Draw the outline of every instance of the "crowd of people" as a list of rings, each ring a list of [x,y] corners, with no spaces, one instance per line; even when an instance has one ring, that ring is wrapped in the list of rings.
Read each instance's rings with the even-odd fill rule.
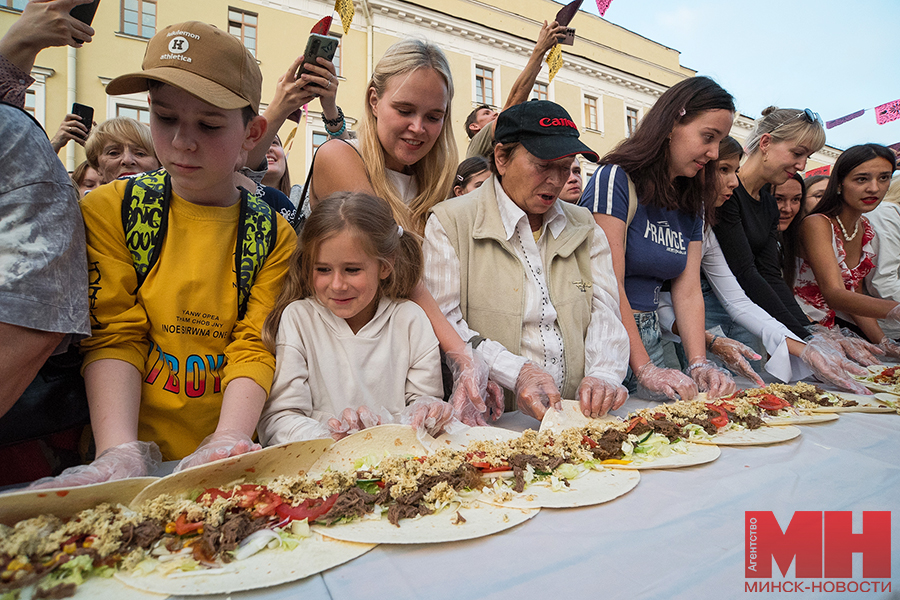
[[[452,128],[453,73],[441,48],[423,40],[400,40],[384,53],[371,74],[358,131],[352,133],[338,104],[334,64],[322,58],[302,71],[299,56],[275,85],[273,102],[258,113],[264,83],[256,61],[232,35],[198,21],[170,25],[151,39],[141,68],[108,83],[108,94],[148,93],[150,126],[122,117],[94,124],[68,114],[52,140],[21,107],[35,56],[44,47],[89,43],[94,31],[67,14],[80,0],[31,1],[0,43],[0,152],[6,160],[0,195],[0,432],[14,432],[50,413],[74,416],[48,422],[46,436],[89,416],[96,456],[33,485],[46,487],[78,485],[146,474],[161,460],[179,461],[178,470],[287,441],[343,437],[383,422],[405,423],[434,435],[456,424],[485,425],[514,409],[538,419],[564,398],[577,399],[584,414],[597,417],[624,406],[629,394],[662,400],[728,396],[736,390],[735,373],[761,386],[761,370],[784,382],[812,376],[839,389],[867,393],[849,376],[886,359],[900,359],[900,258],[900,209],[882,200],[898,196],[895,153],[874,143],[843,151],[830,177],[802,179],[808,158],[826,144],[822,120],[810,110],[767,108],[743,146],[728,135],[736,114],[733,97],[709,77],[688,77],[662,94],[631,136],[602,158],[584,143],[570,114],[552,101],[526,101],[548,50],[565,29],[545,22],[531,57],[501,110],[478,106],[464,122],[471,143],[461,163]],[[278,129],[304,105],[318,101],[330,139],[318,149],[304,183],[292,181]],[[59,353],[80,355],[77,399],[48,409],[42,373]],[[83,145],[88,160],[69,176],[55,155],[69,141]],[[172,35],[190,40],[177,57],[166,49]],[[583,186],[582,160],[599,164]]]

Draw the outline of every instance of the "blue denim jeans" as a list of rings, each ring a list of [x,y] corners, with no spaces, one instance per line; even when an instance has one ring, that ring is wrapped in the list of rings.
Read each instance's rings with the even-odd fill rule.
[[[653,363],[658,366],[663,368],[667,366],[665,362],[662,336],[656,311],[634,313],[633,315],[644,347]],[[640,386],[630,367],[623,384],[627,388],[630,394],[635,394]],[[646,398],[655,397],[641,387],[640,396]]]
[[[705,315],[705,324],[706,330],[711,330],[718,326],[722,331],[725,337],[741,342],[749,347],[761,356],[766,357],[765,349],[760,338],[751,333],[742,326],[734,322],[720,302],[706,279],[702,277],[701,286],[704,295]],[[765,361],[748,361],[753,369],[760,373]],[[724,366],[720,360],[710,353],[709,358],[718,365]]]

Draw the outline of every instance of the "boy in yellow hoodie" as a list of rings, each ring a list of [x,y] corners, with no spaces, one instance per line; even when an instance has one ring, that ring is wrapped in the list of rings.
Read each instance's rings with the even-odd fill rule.
[[[162,29],[149,41],[141,72],[120,76],[106,86],[109,94],[149,91],[151,131],[162,170],[113,182],[90,193],[82,203],[88,250],[92,337],[83,343],[84,372],[98,457],[92,464],[55,479],[54,485],[73,485],[145,474],[156,442],[165,460],[183,459],[179,469],[257,448],[251,438],[273,379],[275,360],[260,339],[261,328],[276,299],[297,237],[285,219],[233,184],[232,174],[266,130],[266,121],[258,115],[262,76],[255,60],[235,37],[203,22],[186,22]]]

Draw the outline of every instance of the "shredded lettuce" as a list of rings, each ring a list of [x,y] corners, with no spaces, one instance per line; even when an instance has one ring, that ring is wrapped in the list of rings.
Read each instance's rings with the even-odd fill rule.
[[[192,559],[186,559],[180,564],[178,568],[182,571],[193,571],[199,569],[200,565],[196,560]]]
[[[376,495],[380,492],[381,488],[377,485],[376,480],[357,480],[356,485],[365,492],[369,494]]]
[[[557,478],[568,480],[577,478],[582,472],[576,465],[569,463],[564,463],[555,469],[554,474]]]
[[[360,470],[374,471],[379,465],[381,460],[382,459],[375,455],[368,455],[358,459],[354,463],[354,467],[357,471]]]

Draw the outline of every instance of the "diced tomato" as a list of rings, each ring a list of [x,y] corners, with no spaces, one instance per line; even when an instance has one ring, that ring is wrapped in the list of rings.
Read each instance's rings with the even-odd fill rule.
[[[249,508],[253,507],[260,496],[265,490],[263,486],[247,484],[246,483],[233,492],[233,497],[237,499],[237,505],[242,508]]]
[[[661,412],[658,412],[653,414],[653,418],[659,420],[660,420],[665,418],[665,414]]]
[[[718,415],[714,417],[710,418],[710,422],[718,428],[727,426],[729,420],[724,408],[715,404],[708,403],[706,406],[710,411],[718,413]]]
[[[888,368],[882,371],[880,375],[886,377],[890,377],[894,376],[896,372],[899,367],[891,367],[893,368]]]
[[[274,513],[279,505],[283,504],[282,498],[276,494],[266,489],[263,489],[254,506],[254,511],[253,516],[268,516]]]
[[[338,494],[335,494],[325,499],[306,499],[297,506],[291,506],[290,504],[282,503],[275,509],[276,514],[283,519],[298,520],[308,519],[313,521],[330,510],[338,498]]]
[[[183,513],[178,516],[175,522],[175,533],[178,535],[185,535],[189,533],[195,532],[203,526],[203,522],[188,523],[186,520],[186,513]]]
[[[496,466],[491,465],[489,462],[483,461],[479,461],[477,462],[470,462],[470,464],[478,469],[484,473],[496,472],[510,470],[509,466],[506,462],[502,462],[500,465]]]
[[[592,448],[596,448],[599,444],[594,440],[588,436],[584,435],[582,439],[582,444],[586,444],[590,446]]]
[[[385,484],[383,481],[379,480],[375,482],[375,484],[376,486],[381,489],[384,489],[385,485]]]
[[[217,488],[208,488],[197,498],[198,503],[209,506],[218,498],[229,498],[232,496],[232,492],[226,492]]]
[[[766,410],[776,411],[790,406],[790,404],[784,400],[772,394],[765,394],[756,403],[759,408]]]
[[[640,423],[647,424],[646,418],[642,417],[634,417],[629,424],[625,432],[629,432]]]

